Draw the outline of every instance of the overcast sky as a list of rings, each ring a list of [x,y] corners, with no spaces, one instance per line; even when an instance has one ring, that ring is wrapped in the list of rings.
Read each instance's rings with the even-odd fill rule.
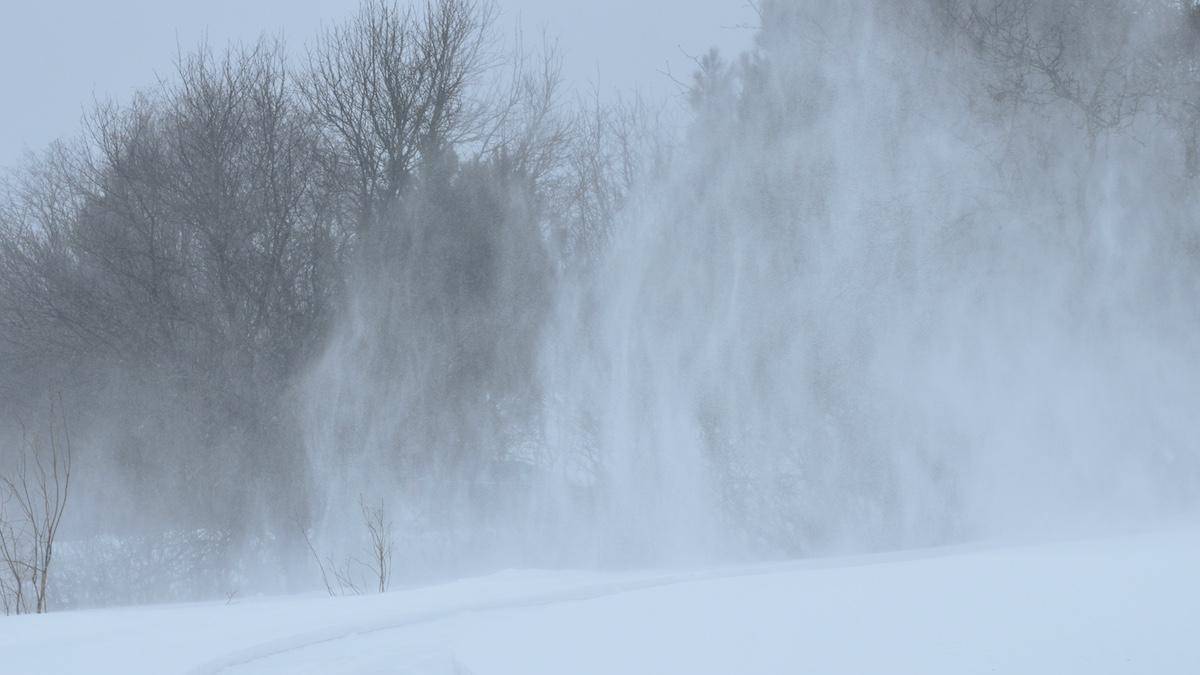
[[[293,48],[301,47],[320,26],[350,15],[359,0],[0,0],[0,162],[0,166],[13,166],[25,149],[40,149],[53,139],[76,133],[83,107],[96,96],[123,96],[154,81],[156,73],[168,73],[178,45],[193,46],[206,32],[214,45],[232,40],[250,40],[263,32],[284,34]],[[751,44],[752,32],[736,26],[752,23],[755,15],[743,0],[497,0],[503,12],[501,22],[506,31],[519,20],[529,34],[543,28],[560,38],[567,78],[587,86],[598,78],[602,90],[638,88],[657,94],[668,94],[672,86],[661,70],[687,75],[691,66],[685,54],[699,54],[711,45],[733,54]]]

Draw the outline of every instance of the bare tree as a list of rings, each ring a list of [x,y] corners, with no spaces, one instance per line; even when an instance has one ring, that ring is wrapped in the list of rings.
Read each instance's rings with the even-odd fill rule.
[[[387,591],[390,584],[392,572],[393,542],[392,522],[387,516],[382,502],[376,507],[369,505],[364,498],[360,496],[360,508],[364,523],[368,531],[369,541],[369,561],[363,563],[370,572],[379,593]]]
[[[367,0],[349,23],[328,30],[309,52],[309,73],[300,86],[310,106],[348,163],[358,204],[360,232],[376,214],[394,203],[407,186],[421,157],[435,161],[443,150],[476,134],[478,108],[466,97],[469,84],[489,66],[487,35],[496,11],[487,0],[427,0],[419,11],[401,7],[387,0]]]
[[[1063,102],[1076,112],[1086,134],[1090,157],[1102,135],[1126,128],[1141,113],[1158,88],[1157,72],[1147,60],[1139,34],[1148,13],[1123,0],[1069,1],[1047,4],[1028,0],[965,0],[958,10],[958,23],[973,42],[978,53],[992,64],[997,77],[988,85],[993,99],[1037,106]]]
[[[18,529],[16,517],[11,504],[12,498],[6,489],[0,499],[0,563],[4,563],[0,574],[0,607],[6,615],[27,613],[29,605],[25,595],[30,576],[23,555],[25,532]]]
[[[3,564],[3,573],[0,577],[0,599],[5,613],[43,613],[47,611],[47,599],[56,542],[69,495],[73,458],[70,436],[60,398],[51,404],[45,439],[36,434],[30,436],[23,433],[24,441],[15,466],[10,473],[0,475],[0,560]]]
[[[489,103],[487,111],[480,119],[480,135],[475,159],[479,161],[489,160],[533,181],[538,187],[549,187],[561,177],[555,175],[564,164],[575,122],[563,107],[562,58],[557,44],[543,33],[540,48],[534,51],[526,51],[523,33],[519,30],[515,33],[514,47],[507,61],[507,72],[484,97]]]
[[[604,248],[609,234],[608,230],[636,182],[655,176],[665,167],[672,151],[667,132],[664,108],[637,95],[617,97],[610,101],[603,100],[599,91],[593,91],[590,97],[577,103],[570,125],[561,166],[554,174],[552,201],[556,228],[565,257],[576,262],[594,260]]]
[[[394,544],[393,525],[382,502],[376,507],[368,503],[365,496],[359,495],[359,509],[367,535],[367,540],[364,546],[365,559],[351,554],[339,563],[330,555],[321,556],[306,528],[301,530],[309,551],[318,567],[323,585],[330,596],[361,594],[365,588],[372,588],[381,593],[388,591],[392,579]]]
[[[310,554],[313,558],[318,567],[323,585],[329,596],[333,597],[350,594],[361,594],[361,589],[354,580],[349,559],[340,564],[330,555],[322,556],[317,549],[308,530],[302,528],[301,531]]]

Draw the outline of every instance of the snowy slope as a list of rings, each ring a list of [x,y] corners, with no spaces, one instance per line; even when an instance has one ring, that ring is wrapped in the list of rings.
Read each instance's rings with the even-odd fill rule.
[[[956,549],[696,572],[605,575],[590,573],[512,572],[430,588],[343,599],[310,596],[162,607],[72,612],[31,617],[0,618],[0,673],[405,673],[499,675],[622,673],[1196,673],[1200,664],[1200,532],[1189,530],[1088,541],[987,549]]]

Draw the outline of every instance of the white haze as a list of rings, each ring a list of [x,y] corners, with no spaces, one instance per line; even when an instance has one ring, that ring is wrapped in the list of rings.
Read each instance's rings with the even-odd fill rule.
[[[515,567],[608,568],[698,565],[1149,527],[1195,518],[1200,488],[1200,204],[1186,143],[1151,103],[1107,128],[1091,127],[1076,106],[940,21],[951,0],[920,2],[763,1],[755,45],[745,53],[697,58],[682,123],[639,132],[629,188],[611,223],[591,240],[564,243],[558,203],[539,204],[525,184],[458,156],[435,164],[389,221],[349,262],[329,310],[295,350],[241,379],[195,376],[199,361],[133,368],[137,355],[80,365],[79,462],[61,564],[99,570],[119,590],[73,595],[77,604],[155,600],[320,588],[317,558],[335,565],[363,555],[363,506],[379,507],[395,527],[395,585]],[[1083,86],[1096,84],[1091,56],[1119,43],[1118,54],[1149,53],[1175,33],[1171,18],[1136,14],[1128,30],[1095,19],[1066,57]],[[1031,3],[1034,23],[1087,15],[1079,2]],[[201,584],[181,553],[191,546],[219,574]],[[240,351],[211,361],[240,377]],[[72,590],[104,585],[72,571]],[[75,361],[46,369],[69,380]]]
[[[1064,108],[1013,110],[985,98],[987,71],[954,46],[914,34],[913,15],[858,3],[775,3],[755,56],[770,67],[764,82],[737,84],[698,113],[667,175],[641,185],[617,224],[603,261],[587,273],[561,280],[535,361],[539,406],[525,428],[474,418],[409,419],[397,413],[437,385],[443,346],[382,329],[395,302],[366,287],[306,390],[308,451],[328,497],[326,530],[346,533],[357,493],[386,494],[401,523],[432,510],[485,542],[472,564],[626,564],[901,547],[986,537],[1150,524],[1192,512],[1197,492],[1197,286],[1192,193],[1158,157],[1173,141],[1151,125],[1103,136],[1091,157],[1085,132]],[[493,480],[516,521],[481,523],[457,511],[468,491],[449,487],[436,496],[413,487],[436,479],[378,470],[398,439],[440,436],[448,453],[456,442],[502,444],[500,455],[537,466],[537,479],[519,484]],[[498,278],[507,307],[520,307],[520,260],[504,254]],[[405,341],[403,366],[380,371],[374,356],[388,338]],[[758,86],[741,111],[732,91]],[[349,448],[334,440],[348,428],[356,435]]]

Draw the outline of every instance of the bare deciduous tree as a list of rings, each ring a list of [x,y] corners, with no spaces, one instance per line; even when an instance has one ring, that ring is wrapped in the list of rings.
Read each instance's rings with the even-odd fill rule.
[[[475,118],[481,112],[467,97],[468,86],[489,64],[487,35],[495,16],[495,7],[485,0],[427,0],[419,11],[401,7],[387,0],[368,0],[349,23],[328,30],[309,52],[309,74],[300,84],[305,97],[350,166],[359,212],[360,231],[367,227],[370,220],[401,197],[421,157],[436,160],[442,151],[478,132]]]
[[[367,535],[367,540],[364,546],[365,559],[350,554],[340,563],[331,555],[321,556],[307,530],[302,528],[302,533],[308,549],[319,569],[323,585],[330,596],[364,593],[364,589],[372,588],[381,593],[386,592],[390,586],[393,569],[394,542],[393,525],[382,502],[378,507],[369,504],[364,496],[359,496],[359,509]]]
[[[368,504],[364,497],[360,497],[360,508],[369,538],[369,561],[363,563],[370,572],[379,592],[386,592],[391,582],[393,550],[393,529],[392,522],[387,516],[382,502],[377,508]]]
[[[1156,70],[1148,61],[1139,32],[1146,15],[1122,0],[1083,1],[1072,0],[1048,5],[1027,0],[966,0],[958,10],[961,29],[974,41],[978,53],[991,62],[997,75],[989,87],[993,98],[1038,106],[1056,102],[1065,103],[1075,111],[1087,136],[1089,153],[1094,153],[1100,136],[1126,128],[1135,119],[1158,89]]]
[[[563,110],[562,59],[557,44],[543,34],[539,51],[526,52],[522,31],[516,31],[514,48],[507,64],[508,72],[486,96],[490,104],[486,113],[480,118],[477,161],[492,160],[541,185],[554,182],[554,174],[563,164],[573,129],[573,121]]]
[[[70,437],[60,399],[51,404],[45,438],[38,434],[23,434],[23,446],[11,471],[0,475],[0,563],[4,564],[0,577],[0,605],[6,613],[43,613],[47,611],[47,599],[55,546],[70,490],[73,456]]]

